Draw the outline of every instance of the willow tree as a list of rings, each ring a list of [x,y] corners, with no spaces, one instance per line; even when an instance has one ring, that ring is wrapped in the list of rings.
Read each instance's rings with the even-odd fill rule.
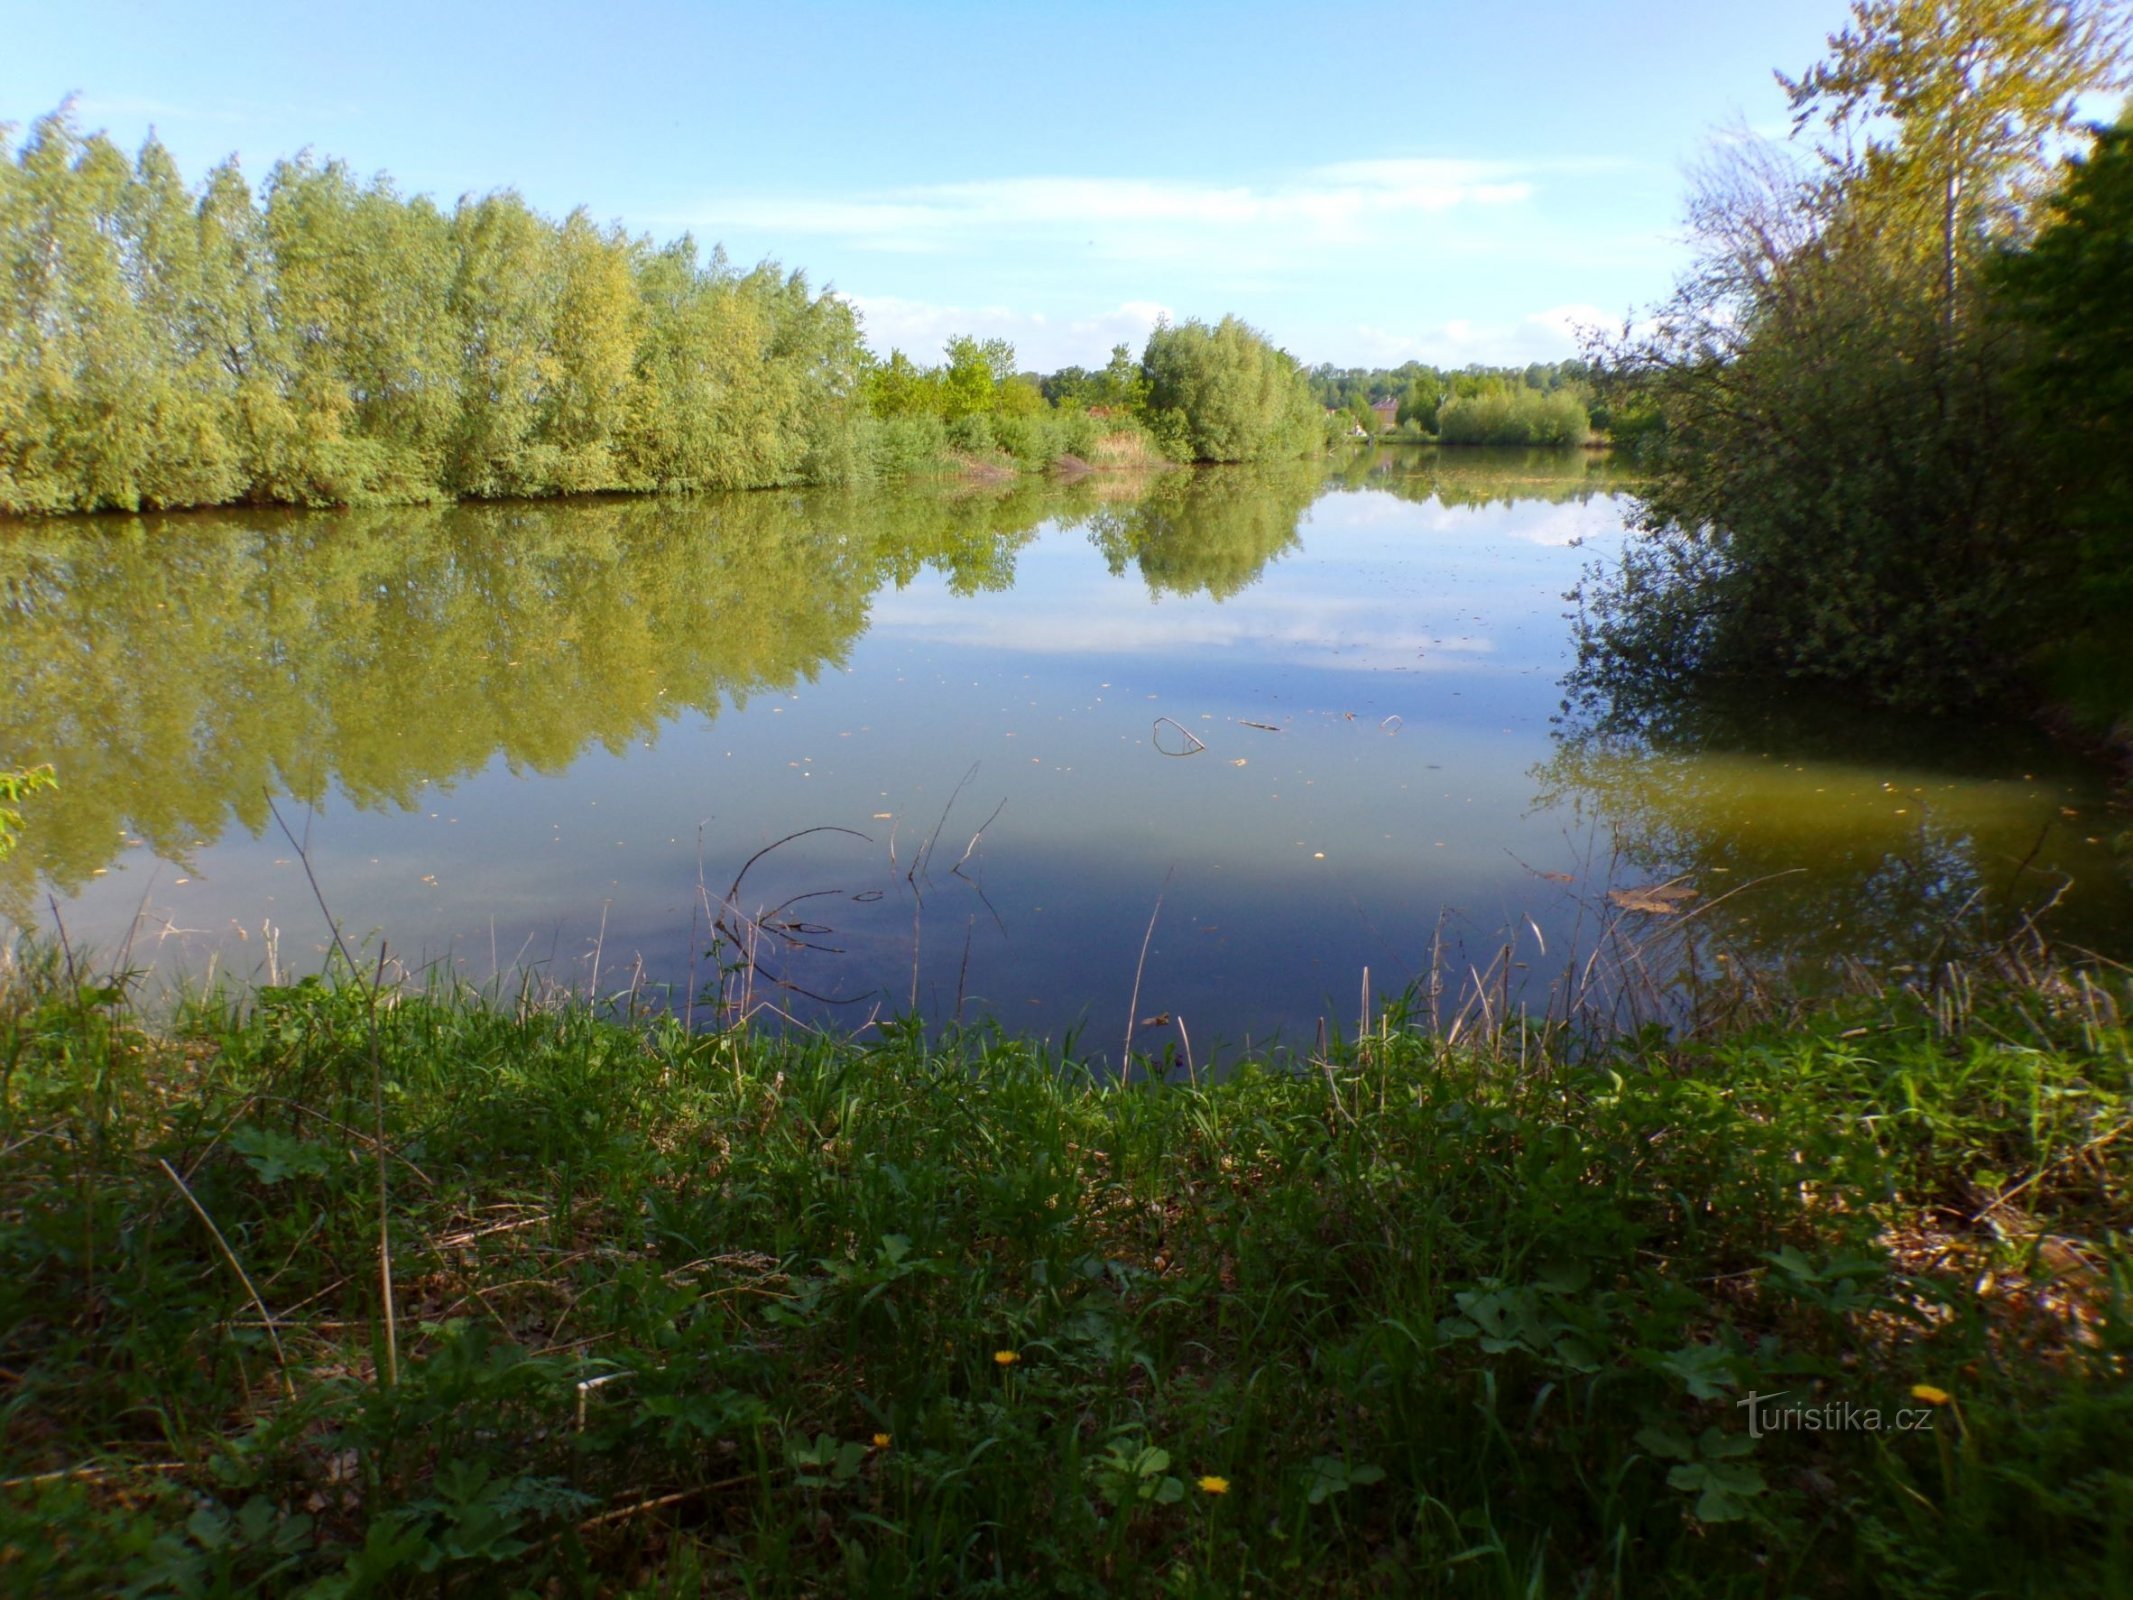
[[[627,402],[639,336],[640,308],[632,272],[633,246],[619,228],[601,232],[581,207],[566,217],[556,235],[558,294],[553,334],[552,373],[542,398],[540,436],[554,455],[554,488],[565,493],[612,487],[620,482],[616,450],[627,421]]]
[[[244,487],[243,463],[232,435],[234,387],[229,371],[216,357],[203,268],[201,230],[196,206],[167,150],[152,135],[140,152],[122,202],[128,274],[144,357],[137,400],[146,413],[148,441],[135,470],[139,504],[155,507],[212,504],[234,498]]]
[[[80,137],[66,108],[37,122],[0,188],[0,236],[5,242],[0,275],[0,470],[12,505],[29,510],[136,508],[142,501],[142,472],[154,456],[155,349],[143,316],[129,289],[126,218],[132,174],[124,157],[101,135]]]
[[[1228,315],[1213,327],[1195,319],[1152,331],[1143,355],[1148,410],[1161,433],[1166,427],[1191,459],[1210,462],[1236,462],[1302,454],[1317,447],[1322,437],[1320,410],[1296,361],[1238,318]]]
[[[287,348],[288,396],[294,415],[299,460],[313,498],[340,501],[422,498],[440,491],[456,413],[459,355],[449,312],[454,264],[449,222],[426,198],[402,199],[385,178],[360,185],[342,162],[316,165],[306,157],[276,165],[266,187],[265,223],[274,261],[276,313]]]
[[[236,455],[241,486],[232,498],[299,503],[316,498],[307,479],[297,417],[289,401],[290,351],[278,318],[274,257],[264,218],[234,158],[211,171],[196,204],[198,292],[196,324],[202,345],[227,377],[224,432]]]
[[[540,435],[548,389],[558,377],[555,333],[562,274],[555,231],[513,192],[461,201],[450,222],[455,270],[447,303],[458,356],[458,408],[451,439],[446,482],[457,493],[476,496],[540,494],[554,490],[559,474],[553,451]]]

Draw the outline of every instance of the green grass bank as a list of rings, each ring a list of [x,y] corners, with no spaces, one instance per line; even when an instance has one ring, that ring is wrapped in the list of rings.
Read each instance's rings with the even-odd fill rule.
[[[191,1003],[151,1029],[125,993],[33,951],[0,970],[0,1592],[28,1595],[2122,1595],[2133,1592],[2133,1152],[2126,974],[1980,969],[1712,1039],[1583,1044],[1515,1028],[1453,1046],[1391,1014],[1312,1060],[1241,1065],[1217,1082],[1098,1081],[1047,1046],[978,1028],[943,1041],[892,1028],[857,1042],[751,1031],[690,1035],[670,1021],[316,982]]]

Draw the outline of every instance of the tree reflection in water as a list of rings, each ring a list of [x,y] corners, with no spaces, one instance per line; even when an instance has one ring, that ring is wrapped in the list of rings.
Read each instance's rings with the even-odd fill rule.
[[[1535,807],[1560,808],[1573,828],[1611,842],[1616,883],[1688,882],[1699,893],[1682,956],[1710,969],[1718,955],[1791,982],[1815,984],[1855,964],[1877,974],[1927,970],[1951,956],[1975,954],[2023,929],[2034,916],[2051,937],[2108,950],[2121,944],[2133,907],[2126,871],[2061,898],[2077,875],[2096,875],[2097,853],[2086,845],[2095,821],[2055,816],[2040,828],[2038,795],[2069,770],[2070,758],[2025,729],[1894,721],[1838,704],[1796,697],[1722,700],[1652,695],[1628,707],[1591,695],[1575,700],[1558,721],[1553,756],[1534,769]]]
[[[68,894],[137,839],[178,863],[237,823],[257,835],[268,825],[270,795],[315,804],[337,789],[360,808],[416,807],[424,786],[473,775],[501,755],[513,770],[559,773],[593,745],[617,753],[687,710],[709,716],[843,666],[880,588],[935,571],[957,595],[1010,587],[1018,554],[1046,524],[1086,528],[1116,572],[1137,564],[1152,590],[1231,596],[1288,547],[1323,475],[1310,467],[911,487],[862,497],[784,492],[318,513],[232,512],[23,524],[0,534],[0,751],[12,764],[52,763],[61,789],[28,802],[21,848],[0,865],[0,911],[22,921],[42,878]]]

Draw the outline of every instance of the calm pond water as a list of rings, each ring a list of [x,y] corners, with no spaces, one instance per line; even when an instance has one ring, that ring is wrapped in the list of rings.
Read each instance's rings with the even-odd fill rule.
[[[260,513],[45,523],[0,529],[0,765],[52,762],[61,788],[29,802],[21,848],[0,867],[0,913],[167,975],[266,978],[319,968],[328,937],[279,807],[350,938],[479,983],[534,974],[581,987],[665,986],[677,1008],[717,979],[712,920],[754,947],[746,997],[852,1025],[918,1006],[931,1021],[982,1014],[1116,1058],[1139,968],[1138,1017],[1184,1018],[1197,1054],[1356,1021],[1365,967],[1380,998],[1438,972],[1446,993],[1560,1006],[1567,974],[1593,1007],[1653,1004],[1692,954],[1696,972],[1918,963],[2060,893],[2048,926],[2062,939],[2122,957],[2133,945],[2127,848],[2098,773],[2020,730],[1924,726],[1784,704],[1683,718],[1664,739],[1615,734],[1561,714],[1572,643],[1564,591],[1623,538],[1621,484],[1584,456],[1480,457],[1385,451],[1344,465],[839,496],[789,494],[326,514]],[[1607,893],[1679,882],[1669,912],[1611,904]],[[1169,1020],[1138,1033],[1151,1052],[1176,1037]]]

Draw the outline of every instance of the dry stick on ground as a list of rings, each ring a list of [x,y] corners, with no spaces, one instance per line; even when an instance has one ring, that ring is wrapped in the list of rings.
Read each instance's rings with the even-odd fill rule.
[[[739,1476],[670,1493],[600,1513],[579,1523],[576,1530],[580,1533],[630,1518],[643,1513],[679,1504],[703,1494],[757,1482],[755,1473]]]
[[[1167,871],[1149,920],[1137,964],[1126,1024],[1121,1062],[1121,1075],[1130,1070],[1132,1043],[1138,1012],[1138,997],[1146,956],[1167,887],[1175,867]]]
[[[158,1158],[158,1164],[205,1226],[231,1269],[243,1286],[260,1315],[275,1353],[277,1368],[286,1397],[293,1402],[296,1398],[295,1387],[288,1373],[286,1355],[279,1336],[277,1324],[260,1294],[219,1228],[183,1179],[166,1159]]]

